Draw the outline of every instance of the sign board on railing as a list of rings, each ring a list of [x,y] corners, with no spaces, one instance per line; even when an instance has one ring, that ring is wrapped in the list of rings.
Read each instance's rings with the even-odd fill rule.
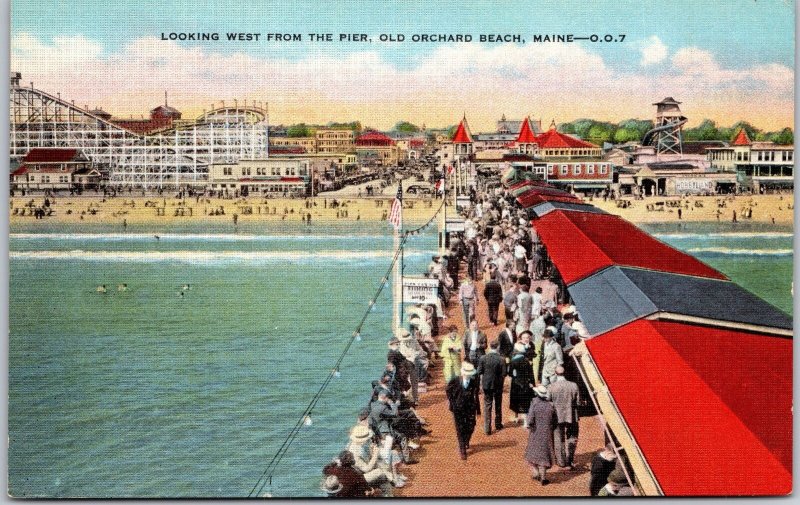
[[[455,232],[465,232],[465,222],[463,218],[446,218],[446,224],[445,228],[448,233]]]
[[[409,303],[435,304],[438,298],[438,292],[439,280],[427,278],[420,276],[403,276],[403,302]]]

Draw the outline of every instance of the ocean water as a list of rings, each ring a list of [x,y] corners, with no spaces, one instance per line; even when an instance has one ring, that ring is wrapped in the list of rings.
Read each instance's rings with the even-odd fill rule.
[[[342,225],[280,228],[180,227],[155,233],[147,228],[96,226],[72,230],[16,227],[10,237],[9,490],[13,496],[64,497],[246,497],[326,376],[364,313],[391,260],[391,232],[385,224]],[[348,431],[383,366],[391,318],[390,289],[386,287],[336,377],[313,412],[311,426],[305,426],[276,471],[269,492],[277,496],[319,496],[320,469],[345,446]],[[659,238],[702,259],[777,306],[791,314],[791,230],[746,231],[723,228],[650,228]],[[405,258],[406,273],[423,271],[436,244],[435,230],[411,238]],[[95,293],[98,284],[107,284],[108,294]],[[117,292],[119,283],[128,283],[128,292]],[[192,288],[179,295],[187,282]]]

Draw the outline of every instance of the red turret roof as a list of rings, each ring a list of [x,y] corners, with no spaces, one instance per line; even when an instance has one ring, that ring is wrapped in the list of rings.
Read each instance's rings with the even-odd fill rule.
[[[375,131],[369,131],[355,139],[355,145],[361,147],[373,147],[392,146],[396,144],[394,140],[382,133]]]
[[[533,132],[530,126],[530,121],[528,116],[522,122],[521,128],[518,136],[515,143],[536,143],[537,141],[536,137]]]
[[[596,145],[575,138],[558,132],[555,128],[551,127],[551,129],[543,133],[536,138],[536,141],[542,149],[547,148],[590,148],[597,149]]]
[[[473,142],[471,134],[465,117],[464,117],[459,124],[453,137],[452,142],[455,143],[471,143]]]
[[[744,128],[741,128],[732,143],[733,146],[743,146],[750,145],[751,142]]]

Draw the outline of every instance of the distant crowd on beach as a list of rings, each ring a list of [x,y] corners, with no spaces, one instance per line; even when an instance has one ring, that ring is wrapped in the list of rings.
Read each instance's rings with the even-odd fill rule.
[[[420,394],[425,392],[435,369],[440,370],[455,428],[459,458],[468,460],[477,417],[482,415],[484,435],[490,436],[512,424],[528,431],[528,443],[520,459],[529,465],[532,480],[543,486],[550,484],[546,474],[555,464],[564,472],[576,472],[574,457],[578,438],[580,412],[587,409],[588,396],[574,360],[565,359],[582,340],[591,338],[575,307],[567,303],[567,294],[526,216],[504,189],[482,194],[473,191],[463,233],[452,236],[446,256],[433,256],[425,276],[439,280],[439,298],[435,304],[413,306],[408,311],[407,328],[397,328],[388,343],[387,365],[373,385],[372,396],[349,433],[350,444],[323,470],[322,490],[330,497],[392,496],[393,490],[406,485],[402,467],[416,462],[412,452],[422,444],[431,427],[415,410]],[[613,444],[600,448],[592,460],[588,496],[624,496],[633,494]],[[477,319],[478,307],[485,304],[491,325],[490,334],[479,328]],[[465,330],[447,321],[445,309],[457,305]],[[503,392],[507,379],[510,384],[509,413],[504,415]]]

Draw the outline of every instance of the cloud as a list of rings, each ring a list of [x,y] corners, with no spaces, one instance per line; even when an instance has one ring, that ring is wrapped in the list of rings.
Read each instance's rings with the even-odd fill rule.
[[[451,125],[466,111],[474,130],[490,128],[501,114],[516,118],[529,114],[547,124],[552,117],[560,122],[582,117],[615,120],[653,115],[652,102],[670,95],[683,102],[684,113],[696,123],[707,117],[725,124],[743,118],[768,129],[793,124],[793,69],[772,62],[743,69],[724,68],[710,52],[697,48],[680,48],[671,58],[672,65],[655,71],[610,68],[599,54],[580,44],[506,44],[485,46],[473,43],[441,45],[414,60],[414,65],[400,68],[374,50],[333,55],[312,53],[299,59],[213,52],[213,46],[185,46],[151,37],[138,39],[110,54],[99,44],[82,36],[43,41],[29,34],[18,34],[12,38],[11,70],[22,72],[24,82],[33,81],[37,88],[92,106],[100,106],[117,115],[143,114],[162,100],[164,89],[170,93],[170,104],[184,110],[184,117],[192,117],[219,100],[259,100],[269,102],[272,122],[300,122],[325,123],[332,120],[359,120],[373,127],[387,128],[402,119],[431,126]]]
[[[646,66],[654,65],[663,61],[667,58],[668,53],[668,49],[658,37],[654,35],[643,41],[639,49],[642,56],[639,65]]]

